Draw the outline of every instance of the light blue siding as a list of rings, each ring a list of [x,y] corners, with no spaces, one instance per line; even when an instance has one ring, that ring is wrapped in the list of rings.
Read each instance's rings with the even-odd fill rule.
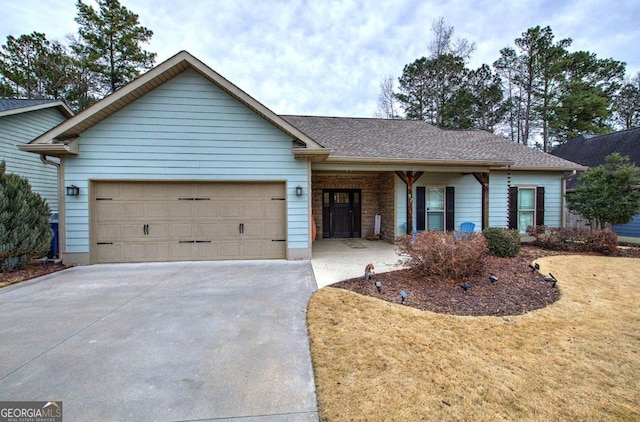
[[[636,215],[633,220],[629,223],[622,225],[613,225],[612,230],[619,236],[629,237],[636,238],[640,238],[640,215]]]
[[[415,196],[415,188],[419,186],[436,186],[440,187],[455,186],[455,217],[454,226],[458,230],[463,222],[469,221],[476,224],[476,231],[480,231],[482,224],[482,189],[480,184],[473,175],[463,175],[455,173],[425,173],[414,183],[413,220],[412,222],[414,229],[417,225],[417,212]],[[397,234],[402,236],[406,231],[406,215],[407,203],[406,192],[407,186],[400,178],[396,176],[396,191],[397,217],[396,226]]]
[[[293,156],[291,138],[192,70],[187,70],[81,134],[79,145],[80,156],[65,158],[65,183],[80,186],[80,197],[66,197],[66,252],[89,253],[89,180],[220,181],[286,181],[288,217],[288,249],[309,249],[308,164],[306,160],[296,160]],[[295,196],[295,188],[300,184],[305,194],[301,197]]]
[[[20,151],[18,145],[26,144],[67,119],[56,107],[53,107],[0,117],[0,161],[5,160],[7,172],[21,175],[28,178],[34,192],[39,193],[45,200],[52,211],[58,211],[57,176],[57,170],[54,166],[44,164],[36,154]],[[57,161],[54,157],[50,161]]]
[[[555,227],[561,226],[562,220],[562,180],[561,173],[513,171],[509,172],[495,171],[490,173],[490,179],[489,198],[490,203],[489,224],[490,227],[508,227],[508,186],[536,186],[545,188],[545,210],[544,219],[545,225]]]

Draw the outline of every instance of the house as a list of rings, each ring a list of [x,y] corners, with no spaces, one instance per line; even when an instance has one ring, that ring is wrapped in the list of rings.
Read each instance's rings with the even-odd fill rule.
[[[582,135],[566,142],[550,153],[558,157],[576,162],[588,167],[594,167],[604,163],[606,157],[612,153],[617,152],[624,156],[628,156],[633,164],[640,167],[640,128],[636,128],[603,135]],[[630,223],[622,225],[615,225],[611,228],[618,236],[620,241],[624,241],[636,243],[640,241],[640,215],[637,215]],[[567,188],[570,193],[578,183],[578,173],[567,181]],[[570,215],[573,225],[585,224],[579,216]]]
[[[490,226],[525,228],[528,224],[562,225],[564,172],[585,169],[576,164],[479,131],[444,131],[417,121],[361,119],[277,115],[187,52],[181,52],[86,110],[20,148],[46,156],[60,157],[64,187],[78,187],[78,195],[66,196],[60,206],[61,253],[67,263],[131,262],[177,260],[311,258],[314,222],[318,230],[318,238],[363,237],[375,230],[375,219],[379,215],[381,234],[388,240],[415,230],[455,230],[465,221],[475,222],[477,230]]]
[[[58,211],[58,185],[56,164],[43,162],[37,155],[18,150],[17,146],[25,144],[69,118],[74,114],[62,101],[27,99],[0,99],[0,161],[4,160],[7,172],[21,175],[28,178],[33,191],[39,193],[48,204],[52,211]]]

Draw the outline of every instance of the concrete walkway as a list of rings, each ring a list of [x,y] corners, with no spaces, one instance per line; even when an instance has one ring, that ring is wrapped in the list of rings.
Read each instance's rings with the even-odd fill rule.
[[[316,287],[309,261],[232,261],[97,265],[73,268],[9,287],[0,289],[0,305],[3,327],[0,333],[0,399],[6,401],[63,401],[64,421],[172,421],[195,420],[274,421],[318,421],[318,416],[306,324],[306,306]]]
[[[317,240],[312,243],[312,265],[318,287],[319,288],[350,278],[363,277],[365,268],[370,263],[374,264],[376,273],[380,273],[402,269],[405,259],[397,254],[395,246],[382,240],[374,241],[363,239],[332,239],[328,240]]]

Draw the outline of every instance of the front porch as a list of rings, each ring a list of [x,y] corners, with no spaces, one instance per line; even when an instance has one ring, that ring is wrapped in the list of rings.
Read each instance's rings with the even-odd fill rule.
[[[364,239],[326,239],[313,241],[312,250],[312,257],[311,261],[318,289],[346,279],[364,276],[365,267],[370,263],[374,264],[376,273],[388,272],[404,268],[404,258],[396,253],[396,245],[381,240],[371,241]]]
[[[375,225],[376,215],[380,216],[380,232],[382,239],[388,242],[393,242],[397,236],[404,233],[396,233],[395,222],[396,218],[395,199],[396,190],[394,173],[388,171],[384,172],[364,171],[357,172],[347,171],[314,171],[312,175],[312,209],[317,232],[316,239],[354,238],[364,238],[375,233]]]

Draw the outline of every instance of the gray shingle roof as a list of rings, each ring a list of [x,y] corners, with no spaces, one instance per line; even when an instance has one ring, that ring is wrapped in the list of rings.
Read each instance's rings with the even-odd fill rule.
[[[588,166],[596,166],[604,163],[605,157],[614,152],[618,152],[624,156],[629,156],[631,161],[636,165],[640,165],[640,128],[636,128],[603,135],[589,136],[583,135],[572,139],[561,145],[550,154]]]
[[[640,167],[640,128],[636,128],[603,135],[583,135],[569,140],[564,144],[555,149],[551,154],[586,166],[593,167],[597,166],[605,162],[605,157],[616,151],[624,156],[628,156],[633,164]],[[577,177],[573,177],[567,181],[567,189],[574,189],[579,182]]]
[[[0,99],[0,112],[3,111],[13,110],[23,108],[44,104],[51,103],[58,103],[58,100],[44,99]]]
[[[333,150],[328,158],[359,159],[369,159],[373,161],[383,159],[426,161],[440,161],[453,164],[457,161],[477,162],[482,163],[491,162],[504,165],[512,164],[513,169],[581,170],[581,166],[574,163],[513,142],[485,131],[464,131],[439,129],[422,121],[367,118],[356,118],[297,116],[286,115],[282,117],[322,145]]]

